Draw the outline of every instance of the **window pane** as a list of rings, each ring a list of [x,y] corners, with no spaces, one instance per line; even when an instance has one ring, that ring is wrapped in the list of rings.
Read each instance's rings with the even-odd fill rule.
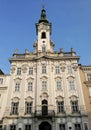
[[[45,74],[46,72],[46,66],[43,65],[42,68],[42,74]]]
[[[86,123],[84,123],[84,130],[88,130],[88,124]]]
[[[21,75],[21,68],[17,68],[17,75]]]
[[[10,125],[10,130],[16,130],[16,126],[14,125]]]
[[[79,111],[78,108],[78,101],[71,101],[72,112],[78,112]]]
[[[25,105],[25,113],[27,114],[31,114],[32,112],[32,102],[26,102]]]
[[[80,124],[75,124],[75,130],[81,130],[81,128]]]
[[[66,67],[68,68],[68,74],[72,74],[72,67],[70,66]]]
[[[64,101],[59,101],[61,102],[57,102],[57,108],[58,112],[64,112]]]
[[[58,66],[55,67],[55,72],[56,74],[60,74],[60,67]]]
[[[0,85],[4,84],[3,83],[3,78],[0,78]]]
[[[33,84],[34,83],[30,82],[28,84],[28,91],[32,91]]]
[[[11,114],[17,115],[18,113],[18,109],[19,103],[17,102],[12,102],[11,110]]]
[[[20,91],[20,83],[16,83],[15,87],[15,91]]]
[[[75,85],[74,80],[70,81],[69,82],[69,86],[70,90],[75,90]]]
[[[61,81],[56,81],[56,86],[57,90],[61,90],[62,89],[61,86]]]
[[[29,75],[33,75],[33,67],[30,67],[29,70]]]
[[[65,125],[66,124],[60,124],[59,126],[59,130],[66,130]]]
[[[31,125],[25,125],[25,130],[31,130]]]
[[[47,90],[47,81],[42,81],[42,90]]]

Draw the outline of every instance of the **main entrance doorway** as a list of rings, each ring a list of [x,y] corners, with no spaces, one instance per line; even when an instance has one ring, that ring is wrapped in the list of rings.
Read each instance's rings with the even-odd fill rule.
[[[39,126],[39,130],[52,130],[51,125],[47,122],[42,122]]]

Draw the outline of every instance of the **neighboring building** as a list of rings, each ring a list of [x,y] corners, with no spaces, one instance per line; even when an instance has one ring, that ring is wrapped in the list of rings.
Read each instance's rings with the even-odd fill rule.
[[[89,130],[88,125],[88,117],[85,104],[81,81],[78,64],[79,58],[71,47],[71,52],[64,52],[61,48],[59,52],[55,52],[54,49],[54,44],[50,38],[51,32],[51,23],[47,20],[46,16],[46,12],[43,8],[42,10],[40,19],[36,25],[36,30],[38,38],[38,39],[34,44],[34,52],[30,52],[26,49],[24,54],[18,54],[18,50],[15,51],[12,58],[9,59],[11,66],[10,75],[8,81],[9,81],[8,85],[8,93],[6,92],[7,101],[3,101],[7,107],[3,106],[5,109],[3,116],[1,120],[2,122],[2,126],[4,130],[60,130]]]
[[[1,69],[0,71],[0,130],[2,129],[3,120],[3,116],[5,111],[7,99],[7,92],[9,81],[9,75],[5,75]]]
[[[80,70],[79,68],[80,72],[80,74],[82,82],[82,85],[84,97],[85,102],[88,115],[89,123],[89,130],[91,130],[91,66],[85,66],[81,65],[79,66]]]

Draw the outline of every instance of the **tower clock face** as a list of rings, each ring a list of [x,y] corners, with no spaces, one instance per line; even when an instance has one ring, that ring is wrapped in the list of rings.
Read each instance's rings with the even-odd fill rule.
[[[44,25],[40,25],[39,28],[39,30],[49,30],[49,26]]]

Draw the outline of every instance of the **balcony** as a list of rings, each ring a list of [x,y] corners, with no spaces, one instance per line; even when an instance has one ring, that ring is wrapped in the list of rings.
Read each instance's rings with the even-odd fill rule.
[[[40,109],[38,111],[37,109],[34,113],[35,107],[33,108],[33,112],[30,114],[25,114],[25,108],[23,107],[19,107],[19,109],[18,113],[19,111],[18,115],[11,114],[11,108],[10,107],[6,107],[5,113],[4,113],[3,117],[20,117],[18,116],[27,117],[35,117],[41,119],[41,118],[44,119],[42,118],[46,119],[45,118],[49,119],[47,118],[51,119],[55,117],[61,117],[74,116],[72,117],[77,116],[87,116],[87,114],[86,107],[84,105],[80,105],[77,110],[78,111],[73,110],[75,111],[72,111],[71,106],[64,106],[64,110],[59,112],[58,112],[56,107],[52,107],[51,109],[51,106],[49,111],[47,108],[47,111],[43,113],[43,110],[42,112],[41,107],[37,107]]]
[[[34,116],[41,119],[42,118],[48,118],[46,119],[50,118],[49,119],[54,117],[55,115],[55,114],[54,110],[48,110],[47,113],[43,114],[41,110],[37,110],[34,114]]]

